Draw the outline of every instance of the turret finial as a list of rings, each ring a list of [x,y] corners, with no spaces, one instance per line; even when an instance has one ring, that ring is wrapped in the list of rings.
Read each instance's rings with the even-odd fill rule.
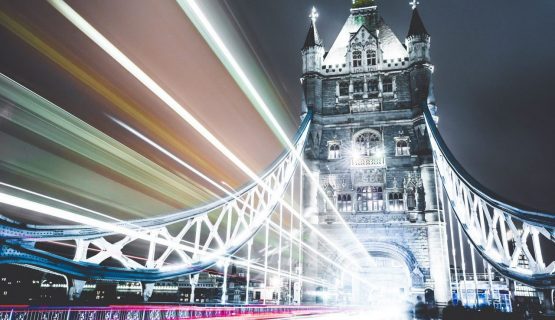
[[[375,0],[352,0],[352,7],[353,9],[370,7],[375,6]]]
[[[318,33],[316,27],[316,21],[319,15],[315,7],[312,7],[311,13],[310,13],[309,17],[311,21],[311,22],[305,42],[303,49],[306,48],[316,46],[321,46],[322,42],[318,35]]]
[[[416,0],[413,0],[410,2],[409,3],[414,11],[415,8],[416,10],[417,5],[421,3]]]
[[[311,12],[311,14],[309,16],[312,21],[312,22],[314,25],[316,21],[319,16],[319,15],[315,7],[313,5]]]

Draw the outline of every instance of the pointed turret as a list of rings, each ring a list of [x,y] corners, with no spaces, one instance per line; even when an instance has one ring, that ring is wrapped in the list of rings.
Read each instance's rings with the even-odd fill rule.
[[[319,72],[321,68],[324,54],[324,50],[323,46],[322,41],[319,36],[316,26],[316,21],[318,17],[318,14],[315,8],[313,7],[310,15],[309,15],[311,22],[305,42],[303,47],[301,51],[303,58],[303,72],[304,74],[308,73]]]
[[[407,49],[409,53],[409,60],[411,63],[416,62],[430,62],[430,56],[429,52],[430,46],[430,36],[426,29],[416,6],[417,2],[413,0],[412,5],[412,15],[409,30],[405,42]]]
[[[415,7],[412,12],[412,16],[409,29],[407,36],[407,38],[411,37],[412,36],[430,36],[425,27],[420,16],[417,8]]]
[[[312,22],[311,23],[304,43],[303,50],[305,50],[311,47],[318,46],[322,46],[322,42],[320,38],[317,30],[315,24],[315,19],[310,21]]]
[[[322,82],[322,66],[325,52],[321,38],[319,36],[316,25],[316,21],[318,17],[318,13],[313,6],[310,16],[310,25],[304,45],[301,51],[302,57],[303,75],[302,77],[304,93],[303,109],[309,109],[317,113],[321,113],[322,103],[321,94],[317,94],[317,92],[321,92]]]
[[[428,97],[430,92],[430,86],[433,70],[431,63],[430,52],[430,42],[431,38],[424,25],[417,8],[418,2],[414,0],[410,3],[412,7],[412,15],[409,30],[405,42],[409,57],[409,63],[411,67],[410,75],[411,79],[412,97],[412,102],[414,106],[420,106],[426,103]],[[432,105],[434,99],[432,94]]]

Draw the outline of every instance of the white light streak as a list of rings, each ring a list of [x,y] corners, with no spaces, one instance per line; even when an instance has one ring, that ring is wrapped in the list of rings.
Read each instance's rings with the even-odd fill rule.
[[[224,181],[221,182],[221,185],[216,182],[175,155],[170,152],[150,139],[131,127],[119,120],[112,117],[109,117],[119,125],[164,154],[197,175],[201,178],[225,193],[230,196],[233,196],[237,200],[252,209],[254,209],[250,204],[243,201],[227,189],[221,186],[223,185],[232,190],[230,191],[235,191],[231,186]],[[347,269],[343,266],[332,260],[321,252],[308,244],[301,244],[307,249],[329,263],[344,271],[348,272],[353,271]],[[270,221],[271,226],[276,230],[282,230],[287,237],[298,243],[302,242],[294,237],[294,236],[274,222]],[[366,282],[363,278],[357,277],[364,282]]]
[[[278,133],[278,137],[294,154],[297,160],[299,161],[314,185],[316,186],[326,202],[333,211],[340,223],[344,226],[356,245],[365,255],[368,259],[372,261],[367,251],[354,234],[341,215],[333,202],[327,195],[325,191],[299,154],[295,152],[295,147],[282,127],[250,80],[237,61],[231,53],[208,19],[194,0],[176,0],[187,15],[191,18],[191,13],[196,17],[217,47],[223,55],[225,59],[221,59],[229,63],[233,71],[235,71],[239,78],[238,84],[247,91],[247,96],[254,98],[254,105],[258,107],[267,118],[273,128]],[[196,20],[192,19],[193,23]]]
[[[198,170],[164,148],[131,127],[119,120],[113,117],[107,116],[119,125],[153,147],[179,164],[211,184],[220,190],[226,193],[231,195],[228,191],[215,182],[210,178]]]
[[[136,238],[158,243],[174,249],[190,250],[189,248],[180,244],[172,242],[149,235],[144,232],[132,230],[121,226],[117,224],[101,221],[93,218],[87,217],[65,210],[17,197],[0,192],[0,203],[1,203],[36,212],[60,219],[94,227],[107,231],[125,235]]]
[[[0,181],[0,185],[30,194],[50,200],[81,210],[101,216],[105,218],[119,222],[123,221],[106,214],[86,208],[77,205],[58,199],[34,192],[30,190],[22,188],[1,182]]]
[[[304,219],[292,206],[288,204],[253,171],[244,163],[181,105],[133,62],[73,9],[62,0],[47,0],[53,7],[71,22],[117,62],[129,72],[147,88],[167,105],[171,109],[198,132],[219,151],[248,176],[278,199],[289,211],[295,213],[300,219]],[[344,251],[326,237],[316,228],[305,220],[303,222],[348,261],[357,266],[359,265],[358,261],[352,256],[345,256]],[[297,159],[301,159],[301,164],[305,167],[308,174],[312,176],[308,168],[299,155],[287,137],[286,142],[291,149]],[[327,199],[331,207],[333,207],[341,222],[347,227],[348,231],[356,239],[355,243],[361,245],[343,219],[337,211],[331,200]],[[287,136],[281,127],[277,127],[280,129],[280,136]],[[256,93],[257,97],[267,109],[261,97]],[[272,116],[272,122],[277,124],[277,120]],[[317,182],[317,186],[323,191],[322,187]],[[202,14],[197,6],[196,9]],[[247,83],[252,87],[252,83]],[[252,88],[253,92],[257,91]],[[239,66],[236,67],[240,70]],[[270,115],[272,114],[267,110]]]

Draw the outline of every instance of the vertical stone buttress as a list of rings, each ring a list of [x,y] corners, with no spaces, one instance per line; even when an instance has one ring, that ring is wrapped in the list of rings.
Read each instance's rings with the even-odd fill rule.
[[[450,298],[449,263],[448,258],[446,233],[444,231],[445,225],[439,210],[434,163],[429,139],[424,120],[421,115],[413,124],[418,138],[418,151],[421,161],[419,168],[424,195],[418,198],[423,198],[425,205],[421,207],[421,218],[427,225],[428,233],[428,248],[430,259],[430,275],[437,304],[445,305]],[[410,26],[406,41],[406,45],[409,55],[411,99],[413,108],[427,107],[428,97],[431,87],[433,67],[430,61],[430,37],[423,24],[417,9],[413,8]]]
[[[314,8],[311,15],[311,22],[305,42],[301,51],[302,57],[302,85],[304,101],[303,102],[307,109],[315,113],[321,113],[322,107],[322,100],[321,96],[322,88],[322,75],[320,74],[324,53],[324,49],[316,27],[316,22],[317,14]],[[312,172],[304,172],[303,179],[303,215],[312,224],[317,225],[318,221],[318,214],[317,187],[310,178],[309,173],[319,181],[318,159],[314,155],[318,153],[320,135],[318,134],[318,130],[311,130],[307,138],[305,153],[305,161]],[[308,258],[303,260],[303,273],[306,275],[318,275],[318,264]],[[318,248],[318,237],[306,227],[303,231],[303,236],[305,243],[315,248]],[[316,303],[314,295],[306,294],[302,294],[303,303]],[[304,282],[302,292],[314,292],[319,288]]]

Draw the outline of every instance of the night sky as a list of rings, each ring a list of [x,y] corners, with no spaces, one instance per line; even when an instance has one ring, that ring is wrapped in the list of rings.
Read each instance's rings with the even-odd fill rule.
[[[555,126],[553,122],[555,114],[554,64],[555,40],[555,2],[550,0],[520,1],[513,0],[465,1],[420,0],[419,11],[431,38],[432,61],[435,66],[434,82],[440,118],[440,129],[449,147],[468,172],[485,186],[506,198],[529,207],[555,212],[555,142]],[[350,0],[288,0],[272,1],[250,0],[225,0],[227,5],[268,71],[291,106],[297,107],[300,97],[299,80],[301,67],[300,52],[309,24],[308,16],[311,6],[315,5],[319,12],[317,27],[328,51],[349,13]],[[411,11],[407,1],[401,0],[378,1],[378,8],[386,22],[403,41],[408,29]]]

